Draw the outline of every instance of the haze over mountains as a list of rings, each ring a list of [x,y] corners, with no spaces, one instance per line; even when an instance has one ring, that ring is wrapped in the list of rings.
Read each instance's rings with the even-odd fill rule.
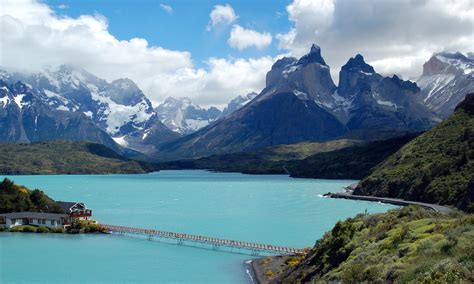
[[[330,74],[330,68],[326,63],[318,46],[313,45],[308,53],[300,58],[286,57],[276,61],[266,76],[266,86],[259,94],[253,93],[237,97],[222,111],[214,107],[204,108],[194,104],[187,98],[169,98],[155,108],[134,82],[128,79],[119,79],[108,82],[78,67],[67,65],[47,69],[37,74],[17,73],[6,70],[0,71],[0,130],[2,142],[15,143],[54,140],[90,141],[103,144],[121,153],[126,153],[126,148],[145,153],[159,159],[189,158],[248,150],[282,144],[290,144],[305,141],[325,141],[342,138],[373,139],[428,129],[451,113],[466,93],[474,91],[473,70],[473,59],[460,54],[437,53],[425,64],[423,73],[416,83],[403,80],[396,76],[386,77],[379,74],[359,54],[349,59],[339,72],[339,84],[335,85]]]

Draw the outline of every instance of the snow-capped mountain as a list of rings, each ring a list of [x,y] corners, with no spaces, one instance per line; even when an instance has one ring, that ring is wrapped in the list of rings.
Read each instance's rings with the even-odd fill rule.
[[[330,74],[330,69],[321,55],[321,49],[313,44],[308,54],[298,59],[285,57],[276,62],[266,76],[266,86],[259,95],[244,106],[201,130],[160,147],[160,154],[166,159],[195,157],[241,151],[281,144],[288,144],[306,141],[324,141],[344,137],[356,137],[362,139],[382,137],[380,135],[396,135],[401,132],[412,132],[427,129],[435,123],[436,118],[425,106],[418,102],[416,96],[420,91],[414,82],[402,80],[396,76],[386,78],[375,72],[374,68],[366,63],[360,54],[351,59],[341,68],[339,86],[335,85]]]
[[[178,136],[170,131],[162,124],[153,108],[151,103],[133,81],[126,79],[117,79],[110,83],[88,72],[81,68],[69,65],[62,65],[57,68],[49,68],[39,73],[33,74],[11,73],[3,71],[0,75],[11,82],[22,81],[37,90],[42,102],[57,110],[66,111],[83,114],[91,120],[99,127],[108,133],[116,142],[125,147],[144,152],[155,150],[153,145],[147,145],[146,138],[150,139],[150,133],[160,133],[161,137],[152,139],[156,141],[167,142]],[[151,130],[161,128],[158,132]]]
[[[417,81],[418,86],[422,89],[422,99],[427,106],[443,118],[448,117],[454,110],[457,104],[463,100],[466,94],[474,91],[474,59],[467,57],[459,52],[457,53],[438,53],[433,55],[423,66],[423,74]]]
[[[258,94],[254,92],[252,92],[244,96],[238,96],[230,101],[228,105],[226,106],[222,112],[219,117],[220,118],[224,117],[238,110],[247,104],[255,98]]]
[[[211,107],[207,109],[201,107],[195,104],[188,98],[175,98],[169,97],[155,109],[161,121],[170,129],[181,134],[188,134],[196,131],[206,126],[216,120],[221,115],[221,111],[215,107]]]
[[[89,141],[103,144],[120,153],[125,154],[126,151],[118,146],[110,137],[107,133],[99,128],[89,119],[81,113],[59,110],[44,102],[41,94],[29,86],[21,82],[12,83],[0,77],[0,141],[11,143],[24,143],[56,140]]]

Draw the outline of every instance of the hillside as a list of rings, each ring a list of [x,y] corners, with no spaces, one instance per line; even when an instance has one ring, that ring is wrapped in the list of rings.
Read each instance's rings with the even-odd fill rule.
[[[0,174],[101,174],[112,173],[116,174],[131,173],[144,173],[145,165],[135,161],[127,160],[108,148],[100,144],[85,142],[53,141],[55,142],[46,142],[26,144],[0,144]]]
[[[256,261],[254,265],[258,276],[263,283],[324,283],[331,282],[356,283],[365,282],[372,283],[472,283],[474,279],[474,215],[465,215],[458,213],[448,215],[411,207],[392,210],[387,213],[368,215],[363,214],[337,223],[333,229],[322,237],[305,257],[292,256],[272,257]]]
[[[386,196],[426,202],[453,205],[463,210],[474,212],[474,94],[469,94],[463,102],[458,105],[454,114],[431,130],[421,135],[405,146],[378,166],[371,175],[360,182],[354,193],[364,195]]]

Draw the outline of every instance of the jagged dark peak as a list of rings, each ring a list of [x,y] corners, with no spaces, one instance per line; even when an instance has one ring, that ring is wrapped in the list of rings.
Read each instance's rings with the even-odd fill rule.
[[[408,80],[404,80],[395,74],[390,78],[391,77],[385,77],[390,80],[402,89],[411,91],[415,93],[420,91],[420,89],[415,82],[410,81]]]
[[[348,61],[341,69],[346,71],[355,72],[361,72],[371,74],[375,73],[375,71],[373,67],[365,62],[363,57],[361,54],[357,54],[356,56],[349,59]]]
[[[298,64],[304,65],[312,63],[318,63],[327,66],[326,62],[324,60],[321,55],[321,49],[318,45],[314,44],[313,44],[310,49],[310,52],[302,57],[298,60]]]
[[[471,115],[474,115],[474,93],[471,93],[467,94],[464,100],[456,106],[455,110],[462,109],[466,112]]]
[[[273,64],[271,69],[283,69],[287,67],[288,66],[292,65],[298,61],[296,58],[292,57],[284,57],[278,60]]]

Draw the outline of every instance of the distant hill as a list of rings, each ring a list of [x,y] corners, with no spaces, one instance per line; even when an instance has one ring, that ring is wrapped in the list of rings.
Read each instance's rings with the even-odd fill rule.
[[[474,212],[474,93],[467,95],[464,101],[457,106],[454,114],[431,130],[421,135],[406,145],[378,166],[372,174],[360,182],[354,194],[396,197],[410,200],[453,205],[464,210]]]
[[[204,169],[227,172],[239,172],[249,174],[285,174],[286,172],[283,167],[286,161],[303,159],[317,153],[331,151],[354,145],[362,144],[363,142],[355,140],[345,139],[341,139],[327,142],[305,142],[293,144],[273,146],[251,151],[217,155],[195,159],[182,160],[159,163],[157,168],[164,169]]]
[[[57,141],[45,142],[26,144],[0,144],[0,174],[102,174],[111,173],[115,174],[134,173],[142,173],[146,172],[146,165],[136,161],[132,161],[124,158],[112,150],[100,144],[85,142]]]

